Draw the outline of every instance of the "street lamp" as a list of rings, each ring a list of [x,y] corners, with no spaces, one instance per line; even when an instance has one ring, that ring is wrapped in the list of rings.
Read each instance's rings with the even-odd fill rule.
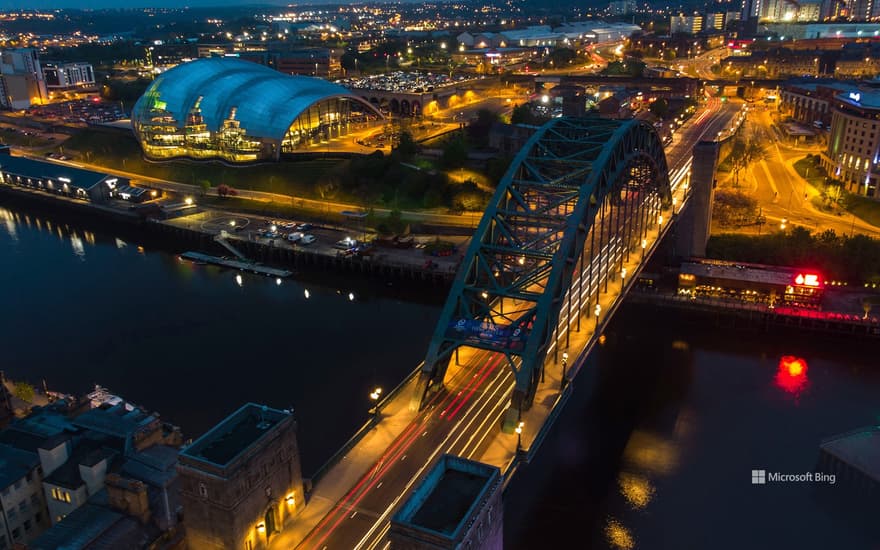
[[[566,372],[568,357],[568,353],[563,351],[562,358],[562,374],[560,384],[560,390],[564,389],[565,385],[566,378]]]
[[[517,446],[516,451],[518,455],[522,451],[521,442],[521,436],[524,426],[524,422],[520,421],[518,425],[515,429],[517,436]]]
[[[647,246],[647,239],[642,239],[641,243],[642,255],[642,261],[644,261],[646,248]]]
[[[600,318],[601,310],[601,305],[597,303],[594,309],[594,313],[596,321],[596,330],[598,330],[599,316]]]
[[[783,230],[785,230],[787,222],[787,220],[786,218],[782,218],[780,225],[780,229]]]
[[[625,285],[625,278],[627,274],[627,268],[625,267],[624,266],[621,270],[621,275],[622,289]]]
[[[660,215],[658,217],[658,228],[662,226],[663,222],[663,217],[664,216]]]
[[[672,214],[673,216],[676,214],[675,209],[677,202],[677,197],[673,197],[672,200]]]
[[[378,417],[379,412],[378,405],[378,400],[382,392],[382,387],[376,387],[369,395],[370,399],[373,401],[374,405],[372,410],[374,417]]]

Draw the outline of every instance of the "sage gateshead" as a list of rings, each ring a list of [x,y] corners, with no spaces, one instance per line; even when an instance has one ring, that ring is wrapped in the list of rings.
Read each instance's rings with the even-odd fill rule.
[[[284,153],[295,153],[368,126],[383,116],[371,105],[342,87],[318,78],[286,75],[258,64],[231,57],[216,57],[200,59],[179,65],[158,76],[132,109],[132,128],[146,155],[155,159],[186,157],[199,159],[218,158],[233,162],[279,159]]]

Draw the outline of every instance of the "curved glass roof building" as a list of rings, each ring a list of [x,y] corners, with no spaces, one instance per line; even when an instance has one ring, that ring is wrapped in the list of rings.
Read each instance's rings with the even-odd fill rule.
[[[179,65],[157,77],[132,109],[132,127],[147,156],[154,158],[190,157],[195,158],[221,158],[233,162],[278,159],[282,153],[292,153],[341,135],[382,116],[372,105],[338,85],[313,77],[285,75],[265,66],[231,57],[217,57],[200,59]]]

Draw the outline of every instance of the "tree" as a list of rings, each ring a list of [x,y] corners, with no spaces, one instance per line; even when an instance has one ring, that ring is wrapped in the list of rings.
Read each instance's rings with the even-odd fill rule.
[[[649,108],[650,112],[659,118],[662,119],[669,113],[669,108],[667,100],[663,98],[659,98],[652,102]]]
[[[201,188],[202,194],[204,196],[206,196],[210,189],[211,185],[210,181],[205,179],[200,179],[198,182],[199,187]]]
[[[467,160],[468,152],[467,144],[464,138],[459,136],[449,140],[445,145],[440,160],[442,166],[446,168],[458,168],[463,166]]]
[[[15,386],[13,395],[18,398],[28,403],[32,403],[35,395],[35,391],[33,386],[25,382],[17,382]]]
[[[402,131],[399,136],[399,141],[395,149],[395,150],[399,155],[402,160],[407,161],[412,159],[419,151],[419,146],[408,131]]]

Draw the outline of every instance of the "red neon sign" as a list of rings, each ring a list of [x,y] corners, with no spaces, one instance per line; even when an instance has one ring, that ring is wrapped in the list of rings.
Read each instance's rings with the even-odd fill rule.
[[[818,274],[798,274],[795,278],[794,283],[800,286],[819,287],[821,283],[820,284],[820,279]]]

